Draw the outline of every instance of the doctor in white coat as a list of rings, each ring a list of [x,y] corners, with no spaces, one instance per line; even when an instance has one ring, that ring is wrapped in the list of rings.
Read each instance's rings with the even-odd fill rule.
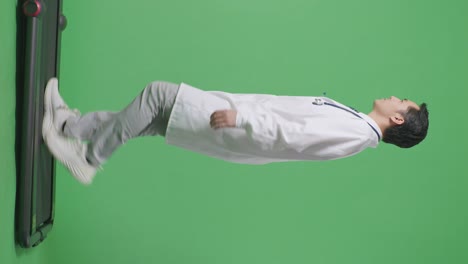
[[[279,96],[263,94],[235,94],[217,91],[203,91],[184,83],[179,85],[166,82],[152,82],[125,108],[119,112],[102,111],[89,113],[83,116],[76,110],[70,110],[58,93],[58,80],[54,78],[48,82],[45,93],[45,111],[43,125],[43,137],[52,154],[67,167],[73,176],[83,184],[90,184],[99,167],[108,159],[117,148],[132,138],[151,135],[160,135],[165,137],[167,143],[231,162],[250,164],[305,160],[326,160],[342,158],[356,154],[369,147],[376,148],[381,140],[405,148],[411,147],[422,141],[426,136],[428,127],[428,113],[426,104],[419,105],[409,100],[393,97],[375,100],[372,111],[368,114],[362,113],[326,97],[292,96]]]

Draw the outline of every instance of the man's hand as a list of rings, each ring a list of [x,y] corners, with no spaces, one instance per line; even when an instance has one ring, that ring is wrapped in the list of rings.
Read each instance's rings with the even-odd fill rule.
[[[236,123],[237,111],[233,110],[220,110],[213,112],[213,113],[210,118],[210,124],[212,128],[216,129],[228,127],[235,127]]]

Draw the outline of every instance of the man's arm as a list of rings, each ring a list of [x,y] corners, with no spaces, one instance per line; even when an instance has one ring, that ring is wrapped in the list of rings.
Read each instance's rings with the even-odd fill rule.
[[[273,115],[260,106],[238,105],[236,110],[228,109],[230,110],[218,110],[213,113],[210,118],[210,124],[213,129],[226,128],[238,128],[245,129],[247,138],[250,138],[252,144],[257,146],[265,150],[269,150],[289,148],[288,144],[291,143],[291,139],[284,139],[280,140],[281,134],[284,132],[281,126]]]

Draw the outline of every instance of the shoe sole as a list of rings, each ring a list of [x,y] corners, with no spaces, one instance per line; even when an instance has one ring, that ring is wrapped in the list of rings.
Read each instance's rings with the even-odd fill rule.
[[[44,94],[44,115],[42,131],[43,138],[45,139],[48,131],[49,131],[53,128],[52,111],[53,111],[51,99],[52,87],[54,85],[58,85],[58,82],[56,78],[52,78],[48,83]]]

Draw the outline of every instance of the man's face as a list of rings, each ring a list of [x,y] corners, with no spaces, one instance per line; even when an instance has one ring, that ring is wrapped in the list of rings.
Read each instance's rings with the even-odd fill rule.
[[[400,99],[394,96],[392,96],[388,98],[379,99],[374,101],[374,107],[373,105],[374,111],[375,111],[387,117],[392,117],[396,115],[402,116],[401,115],[400,113],[405,113],[410,107],[417,108],[415,109],[419,110],[419,106],[414,102],[406,99]]]

